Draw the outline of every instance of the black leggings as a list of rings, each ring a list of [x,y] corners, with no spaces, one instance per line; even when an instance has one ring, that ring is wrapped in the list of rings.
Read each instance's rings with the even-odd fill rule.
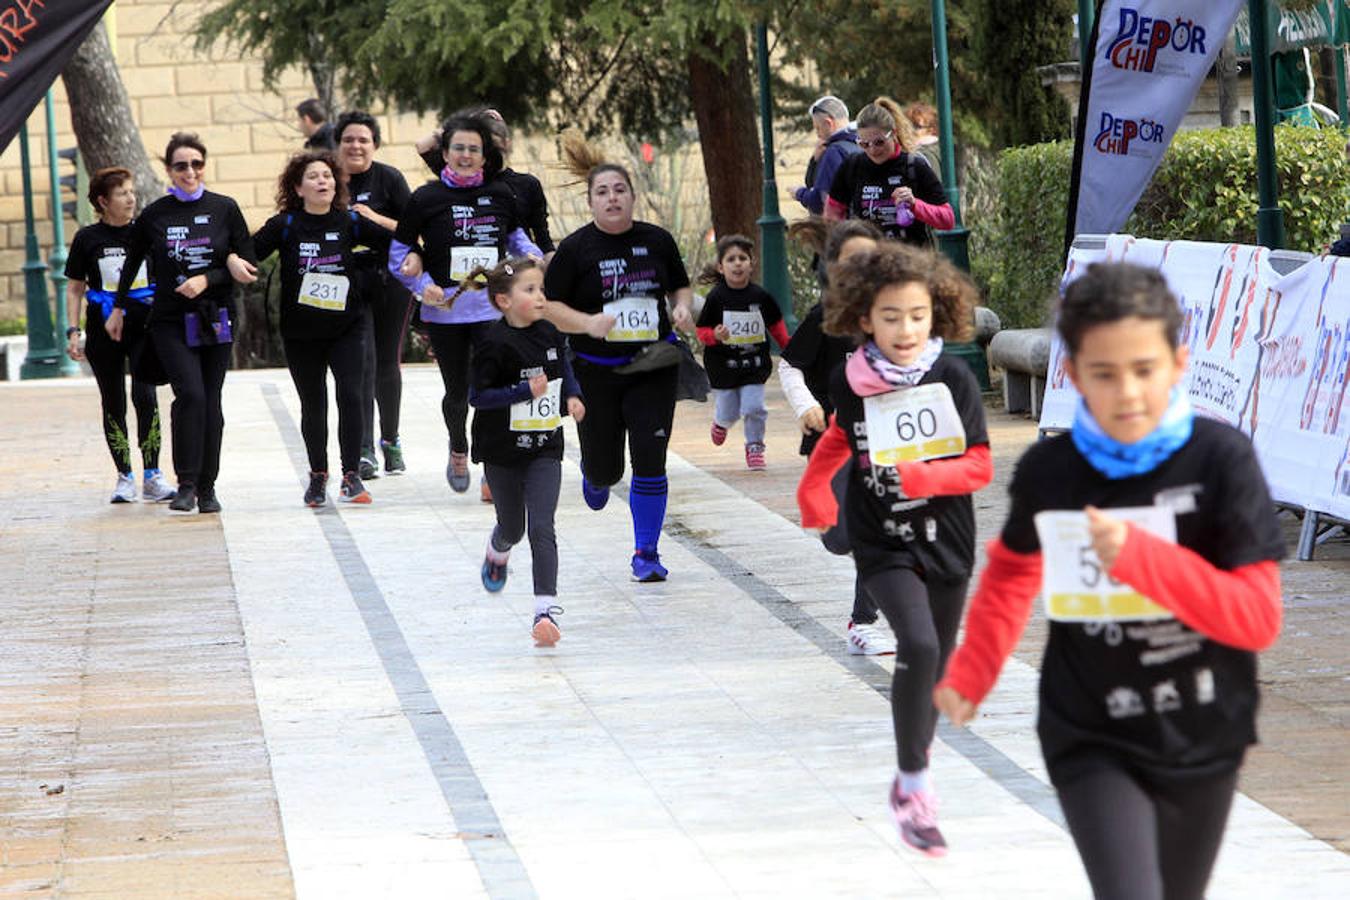
[[[554,520],[560,492],[561,474],[561,460],[538,457],[519,465],[484,464],[484,473],[492,493],[497,522],[491,538],[493,548],[503,553],[519,542],[528,530],[532,559],[534,592],[536,596],[556,596],[557,588],[558,556]]]
[[[1060,803],[1097,900],[1202,900],[1221,844],[1237,783],[1237,771],[1194,783],[1155,784],[1133,774],[1113,760],[1103,760],[1103,765],[1056,786]]]
[[[399,282],[384,271],[364,274],[369,295],[365,310],[364,369],[361,398],[363,419],[362,447],[375,448],[374,429],[375,407],[378,402],[381,440],[391,443],[398,440],[402,389],[401,359],[412,307],[411,296]]]
[[[106,334],[101,307],[90,305],[87,309],[85,353],[100,391],[105,438],[117,470],[124,475],[132,472],[131,447],[128,439],[126,381],[127,364],[148,337],[145,326],[149,309],[134,302],[125,312],[122,341],[114,341]],[[133,376],[131,380],[131,398],[137,417],[137,442],[145,469],[158,469],[162,440],[155,385],[141,381]]]
[[[173,388],[174,398],[171,408],[171,427],[175,473],[180,486],[194,486],[200,493],[213,489],[218,474],[224,423],[221,401],[222,388],[231,357],[232,343],[208,345],[194,348],[187,346],[183,319],[177,317],[152,321],[149,331],[156,351]],[[238,327],[232,316],[231,329]]]
[[[892,684],[891,701],[899,767],[902,772],[917,772],[928,767],[928,751],[936,731],[937,713],[932,701],[933,690],[943,671],[955,641],[965,600],[967,580],[952,582],[926,581],[911,569],[896,567],[864,576],[863,586],[889,622],[897,640],[896,661]]]
[[[832,479],[831,485],[837,504],[837,522],[822,535],[822,541],[828,551],[837,555],[849,555],[851,551],[846,521],[845,504],[849,475],[850,463],[841,467]],[[861,576],[855,575],[855,589],[851,620],[856,624],[874,624],[878,617],[878,609],[863,586]]]
[[[469,382],[472,351],[481,346],[494,321],[458,324],[426,323],[431,342],[441,374],[445,391],[442,403],[443,416],[449,435],[451,451],[466,454],[469,448],[467,427]]]
[[[333,371],[338,412],[338,439],[343,473],[358,471],[361,446],[361,385],[364,368],[365,324],[364,319],[357,319],[347,331],[334,338],[313,340],[290,338],[284,339],[287,361],[301,404],[301,428],[311,472],[328,472],[327,370]]]
[[[613,485],[620,480],[624,471],[624,444],[627,440],[633,475],[644,479],[665,475],[667,450],[673,421],[678,368],[672,367],[623,376],[603,366],[577,360],[576,373],[586,402],[586,415],[578,427],[583,471],[588,481],[597,487]]]

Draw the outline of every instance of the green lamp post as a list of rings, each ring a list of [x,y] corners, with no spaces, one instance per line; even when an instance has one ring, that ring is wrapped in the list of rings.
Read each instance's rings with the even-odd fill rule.
[[[53,232],[53,243],[49,263],[55,302],[55,334],[58,347],[63,347],[67,325],[66,291],[67,279],[64,273],[67,257],[59,169],[59,161],[52,90],[48,89],[45,99],[45,113],[48,139],[47,144],[51,197],[51,213]],[[63,352],[58,353],[60,375],[79,375],[80,366]]]
[[[797,322],[794,312],[786,256],[785,221],[780,212],[775,174],[775,159],[767,29],[767,25],[761,21],[756,28],[760,112],[763,141],[763,159],[764,175],[762,216],[756,221],[759,228],[763,287],[777,300],[789,332],[795,330]]]
[[[1249,11],[1253,97],[1255,125],[1259,206],[1257,214],[1257,242],[1273,250],[1284,246],[1284,219],[1278,204],[1278,183],[1275,162],[1274,126],[1275,108],[1270,53],[1270,39],[1267,17],[1267,0],[1249,0],[1248,7]]]
[[[28,130],[25,122],[19,133],[25,220],[25,262],[23,268],[25,284],[28,348],[20,369],[20,379],[54,378],[60,374],[61,346],[55,341],[51,310],[46,286],[47,265],[42,262],[35,224],[30,166],[30,154]]]

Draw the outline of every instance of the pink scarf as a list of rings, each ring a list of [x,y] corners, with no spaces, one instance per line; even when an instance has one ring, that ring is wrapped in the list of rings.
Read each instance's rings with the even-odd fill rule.
[[[482,185],[484,180],[482,169],[470,176],[460,176],[448,165],[441,171],[441,181],[449,187],[456,188],[476,187]]]

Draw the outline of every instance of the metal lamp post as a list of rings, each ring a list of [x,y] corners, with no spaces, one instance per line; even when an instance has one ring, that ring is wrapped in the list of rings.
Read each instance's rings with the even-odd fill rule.
[[[45,98],[45,112],[48,140],[48,159],[51,194],[51,213],[53,232],[53,243],[49,262],[55,302],[55,334],[58,348],[63,346],[67,325],[66,290],[67,279],[64,273],[67,256],[64,228],[64,214],[61,199],[58,150],[56,146],[56,134],[53,95],[49,88]],[[60,375],[78,375],[80,371],[79,365],[63,352],[58,353]]]
[[[1257,242],[1273,250],[1282,247],[1284,239],[1284,219],[1278,204],[1278,184],[1275,163],[1275,147],[1273,130],[1275,115],[1267,17],[1267,0],[1249,0],[1249,18],[1251,29],[1251,52],[1259,205],[1257,215]]]
[[[786,256],[785,221],[780,213],[775,175],[775,159],[771,92],[770,88],[767,25],[761,21],[756,28],[760,113],[762,129],[764,178],[762,215],[758,220],[763,286],[777,301],[788,329],[795,330],[797,322],[794,312]]]
[[[954,214],[954,227],[950,230],[937,232],[938,247],[949,259],[964,271],[969,271],[968,239],[970,233],[963,226],[960,204],[960,193],[955,168],[945,8],[945,0],[931,0],[932,23],[936,76],[936,90],[941,160],[941,176],[949,202]]]
[[[25,279],[28,349],[20,371],[20,379],[30,379],[56,377],[60,374],[62,351],[55,339],[46,283],[47,266],[41,260],[33,207],[28,129],[25,122],[19,133],[25,220],[25,262],[23,268]]]

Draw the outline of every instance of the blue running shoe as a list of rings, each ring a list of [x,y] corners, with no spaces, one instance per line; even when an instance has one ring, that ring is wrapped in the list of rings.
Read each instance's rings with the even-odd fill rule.
[[[508,568],[505,560],[499,563],[494,562],[491,558],[485,555],[481,571],[481,579],[486,590],[493,593],[500,592],[503,588],[507,580]]]
[[[591,485],[583,475],[582,491],[585,502],[592,510],[602,510],[606,505],[610,496],[610,490],[608,486],[598,488]]]
[[[667,569],[661,564],[659,553],[653,548],[642,548],[635,552],[631,560],[632,572],[634,580],[640,582],[654,582],[665,581],[669,574]]]

